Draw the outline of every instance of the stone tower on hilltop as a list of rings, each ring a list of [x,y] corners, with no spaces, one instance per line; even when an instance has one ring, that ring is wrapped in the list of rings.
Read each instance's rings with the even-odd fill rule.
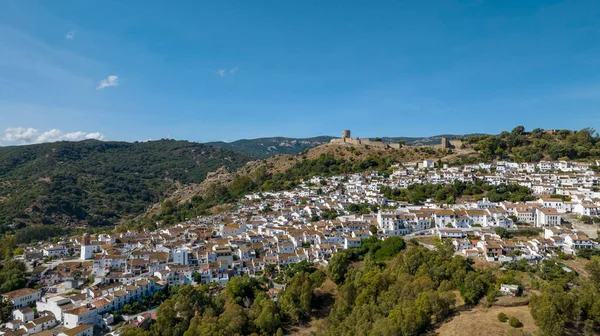
[[[442,137],[441,140],[441,147],[442,149],[446,149],[449,148],[449,144],[447,139],[444,137]]]

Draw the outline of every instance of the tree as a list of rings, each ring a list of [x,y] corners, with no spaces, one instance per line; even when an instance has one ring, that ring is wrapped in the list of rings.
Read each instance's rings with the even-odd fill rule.
[[[307,320],[310,316],[312,310],[314,294],[313,292],[315,288],[319,283],[314,281],[319,277],[312,277],[308,272],[301,272],[294,275],[286,289],[279,297],[279,301],[282,311],[288,319],[294,323]]]
[[[522,135],[524,133],[525,129],[525,127],[523,126],[517,126],[511,131],[511,135]]]
[[[337,284],[343,283],[347,271],[352,257],[352,252],[348,250],[343,250],[333,255],[329,262],[328,269],[328,274],[331,279]]]
[[[574,298],[559,287],[555,286],[545,291],[540,296],[533,296],[530,302],[531,314],[543,335],[556,336],[564,335],[564,331],[569,323],[574,320],[576,312]]]
[[[25,287],[27,281],[25,275],[26,268],[25,264],[21,261],[14,260],[10,260],[3,265],[0,269],[0,292],[4,293]]]
[[[278,328],[280,328],[281,323],[281,319],[278,307],[277,307],[276,303],[263,294],[261,298],[256,300],[253,307],[257,316],[254,321],[254,325],[264,334],[271,334],[275,333]]]
[[[152,325],[152,334],[154,335],[169,336],[174,335],[176,327],[179,322],[177,318],[177,312],[175,309],[175,301],[172,299],[168,299],[159,306],[157,312],[157,323]],[[182,333],[187,329],[186,325],[185,328],[176,328]]]
[[[516,317],[512,316],[508,319],[508,321],[509,325],[514,328],[518,328],[522,326],[522,324]]]
[[[599,285],[600,285],[600,256],[593,255],[590,260],[585,266],[585,268],[588,273],[591,280],[595,283]]]
[[[506,238],[510,235],[507,229],[501,227],[497,227],[493,230],[502,238]]]
[[[490,284],[495,282],[492,275],[488,273],[469,272],[465,278],[460,288],[460,292],[464,299],[467,305],[472,305],[477,304],[482,297],[486,294],[489,288]]]
[[[507,322],[509,318],[508,317],[505,313],[501,312],[500,312],[497,317],[499,321],[503,323]]]
[[[577,252],[577,256],[580,257],[590,260],[592,256],[600,256],[600,250],[587,248],[582,248],[584,249],[579,249]]]
[[[244,329],[248,320],[245,311],[241,305],[231,303],[228,300],[225,304],[225,308],[223,312],[219,317],[218,323],[219,327],[224,333],[226,335],[244,335]]]
[[[262,208],[261,212],[264,214],[265,214],[269,212],[273,211],[270,205],[267,204],[267,205]]]
[[[12,316],[13,306],[12,301],[9,300],[2,297],[0,297],[0,324],[5,323],[11,320],[12,320]]]

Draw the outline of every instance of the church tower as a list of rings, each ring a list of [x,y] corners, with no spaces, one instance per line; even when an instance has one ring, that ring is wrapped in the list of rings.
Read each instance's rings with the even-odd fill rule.
[[[81,257],[79,257],[83,260],[87,260],[92,259],[93,255],[93,247],[91,244],[91,240],[90,235],[86,233],[83,236],[81,247]]]

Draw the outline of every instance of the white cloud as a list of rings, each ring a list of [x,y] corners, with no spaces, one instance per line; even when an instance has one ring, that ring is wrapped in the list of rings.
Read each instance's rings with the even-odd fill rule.
[[[222,78],[228,75],[232,75],[236,72],[238,71],[238,66],[236,66],[230,69],[219,69],[217,72],[218,75]]]
[[[7,128],[4,132],[3,136],[0,139],[11,144],[25,144],[40,143],[62,141],[79,141],[89,139],[103,140],[105,139],[104,135],[98,132],[89,133],[81,131],[65,133],[57,129],[52,129],[41,133],[38,129],[18,127],[16,128]]]
[[[94,133],[89,133],[85,134],[85,138],[88,139],[104,140],[105,139],[104,135],[98,132],[92,132]]]
[[[101,80],[97,88],[95,89],[100,90],[101,90],[108,87],[115,87],[119,85],[118,80],[119,77],[116,75],[111,75],[106,78],[108,79]]]
[[[4,133],[2,140],[12,142],[17,142],[30,143],[36,138],[38,134],[38,130],[33,128],[28,128],[19,127],[15,128],[7,128]]]
[[[69,31],[65,36],[66,39],[70,40],[74,40],[75,38],[76,31],[72,30],[73,31]]]

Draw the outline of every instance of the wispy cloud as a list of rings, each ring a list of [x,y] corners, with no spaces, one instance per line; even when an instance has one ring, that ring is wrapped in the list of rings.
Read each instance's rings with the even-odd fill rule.
[[[217,72],[218,75],[222,78],[228,75],[232,75],[236,73],[238,70],[239,69],[238,66],[234,66],[233,68],[229,69],[219,69]]]
[[[89,139],[104,140],[105,136],[101,133],[95,132],[90,133],[81,131],[65,133],[57,129],[53,129],[42,132],[37,129],[33,128],[15,127],[17,128],[7,128],[0,139],[11,144],[25,144],[40,143],[62,141],[79,141]]]
[[[97,88],[95,89],[100,90],[101,90],[108,87],[115,87],[119,85],[118,80],[119,77],[116,75],[111,75],[106,78],[108,79],[101,80]]]
[[[66,39],[70,40],[74,40],[75,38],[76,31],[72,30],[73,31],[69,31],[65,36]]]

